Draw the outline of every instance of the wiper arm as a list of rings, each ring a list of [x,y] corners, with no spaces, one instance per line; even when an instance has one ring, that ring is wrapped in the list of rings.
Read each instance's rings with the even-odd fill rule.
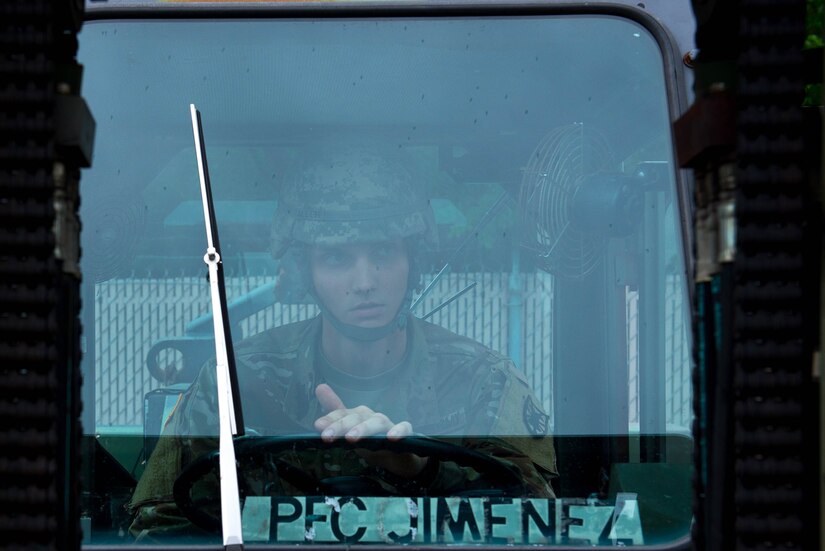
[[[243,420],[226,303],[226,294],[215,215],[208,172],[200,114],[194,104],[190,106],[206,231],[207,249],[204,260],[208,267],[215,341],[219,419],[219,454],[221,514],[223,543],[226,550],[239,551],[243,549],[243,541],[239,494],[233,435],[243,435]]]

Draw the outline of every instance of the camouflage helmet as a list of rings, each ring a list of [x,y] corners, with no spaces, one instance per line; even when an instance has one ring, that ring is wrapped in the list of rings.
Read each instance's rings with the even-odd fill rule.
[[[423,239],[423,245],[435,246],[437,242],[435,222],[431,207],[418,193],[423,183],[416,180],[399,154],[380,154],[372,150],[351,150],[344,152],[328,153],[302,166],[283,187],[276,212],[271,235],[271,252],[276,259],[281,258],[291,245],[336,245],[360,241],[380,241],[419,236]]]

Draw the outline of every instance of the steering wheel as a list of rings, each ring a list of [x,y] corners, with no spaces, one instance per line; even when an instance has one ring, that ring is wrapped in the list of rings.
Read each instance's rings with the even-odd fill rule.
[[[310,449],[362,449],[374,451],[388,451],[401,454],[410,453],[433,460],[453,462],[460,466],[472,468],[482,475],[488,475],[495,483],[496,488],[524,488],[523,482],[519,474],[490,455],[449,442],[419,435],[406,437],[395,441],[382,437],[368,437],[352,443],[342,438],[330,443],[322,442],[317,434],[266,437],[256,436],[241,437],[235,440],[235,450],[238,463],[246,463],[253,459],[288,451],[302,451]],[[173,487],[173,497],[180,511],[195,525],[210,532],[219,532],[221,528],[221,518],[206,514],[193,499],[190,491],[196,483],[218,467],[219,452],[217,450],[201,456],[185,467],[176,480]],[[392,495],[378,485],[366,485],[363,478],[350,476],[321,480],[286,462],[275,458],[278,476],[307,495],[372,495],[381,496]],[[359,494],[357,488],[360,481],[363,492]]]

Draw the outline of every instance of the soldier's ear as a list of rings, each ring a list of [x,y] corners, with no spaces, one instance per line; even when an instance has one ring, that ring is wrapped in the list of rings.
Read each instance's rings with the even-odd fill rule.
[[[312,280],[308,257],[303,247],[292,247],[279,259],[278,274],[274,290],[276,301],[283,304],[306,304],[314,302],[310,294],[310,288]]]
[[[412,292],[420,292],[424,288],[421,267],[421,262],[418,254],[415,254],[414,244],[410,238],[404,239],[409,268],[408,275],[408,289]]]

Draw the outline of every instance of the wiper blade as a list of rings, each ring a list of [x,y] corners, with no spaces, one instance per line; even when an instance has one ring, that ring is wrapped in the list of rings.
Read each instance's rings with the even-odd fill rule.
[[[219,417],[219,459],[222,533],[224,546],[227,550],[238,551],[243,549],[243,541],[239,494],[233,435],[243,436],[243,422],[238,381],[230,332],[223,269],[221,261],[217,227],[206,158],[206,153],[200,114],[193,103],[189,105],[191,115],[206,230],[207,248],[204,260],[208,267],[216,354],[217,385]]]

